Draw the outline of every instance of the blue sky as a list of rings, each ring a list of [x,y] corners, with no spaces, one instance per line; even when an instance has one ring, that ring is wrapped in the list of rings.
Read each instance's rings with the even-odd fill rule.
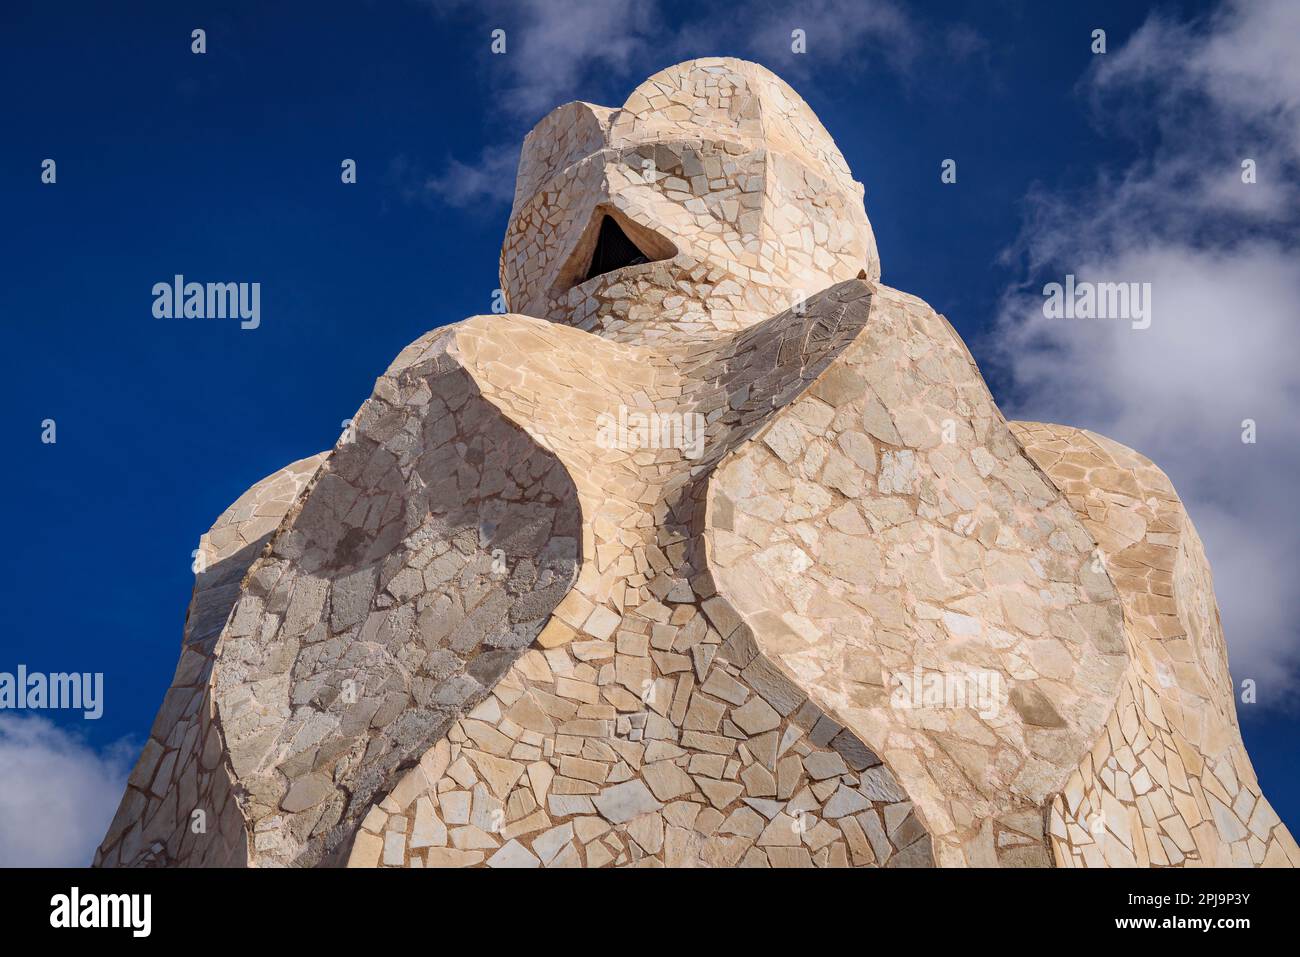
[[[0,313],[4,326],[4,500],[11,503],[3,572],[11,613],[0,650],[0,670],[104,672],[106,709],[98,722],[60,711],[32,720],[0,714],[0,818],[45,814],[43,853],[0,832],[0,857],[81,862],[97,842],[174,669],[199,535],[245,488],[282,465],[329,447],[395,353],[430,328],[490,310],[519,141],[550,107],[575,98],[615,106],[650,72],[697,55],[756,58],[786,78],[815,109],[863,183],[887,283],[925,298],[964,335],[1007,414],[1095,427],[1152,455],[1185,494],[1216,571],[1235,677],[1259,680],[1259,703],[1240,708],[1244,736],[1266,792],[1293,829],[1300,821],[1300,780],[1294,775],[1297,534],[1292,480],[1297,462],[1297,183],[1300,37],[1293,4],[1139,3],[934,2],[686,3],[616,0],[605,3],[470,2],[53,4],[8,0],[0,10],[0,93],[5,121],[0,158]],[[1044,281],[1090,270],[1152,279],[1173,308],[1146,339],[1076,328],[1040,328],[1031,302]],[[201,281],[260,281],[262,325],[155,320],[150,287],[179,273]],[[1259,160],[1258,189],[1238,189],[1241,156]],[[1242,446],[1238,422],[1259,419],[1259,444]],[[506,29],[507,54],[490,54],[490,30]],[[807,54],[789,52],[792,28],[807,31]],[[358,183],[340,183],[342,159],[357,160]],[[939,182],[943,159],[957,159],[957,184]],[[207,53],[190,53],[193,28],[207,30]],[[1107,54],[1090,52],[1093,29],[1107,30]],[[44,158],[57,161],[57,183],[39,181]],[[57,443],[40,442],[42,420],[57,421]]]

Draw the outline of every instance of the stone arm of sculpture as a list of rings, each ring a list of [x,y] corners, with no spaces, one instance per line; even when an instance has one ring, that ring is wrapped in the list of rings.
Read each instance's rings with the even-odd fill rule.
[[[942,316],[914,297],[877,284],[865,328],[806,391],[724,462],[710,483],[708,539],[716,586],[749,624],[758,649],[889,764],[935,840],[935,860],[944,865],[1128,866],[1293,864],[1300,860],[1294,840],[1261,793],[1237,729],[1224,641],[1202,546],[1170,481],[1149,460],[1109,440],[1074,428],[1004,421],[964,344]]]
[[[201,651],[185,650],[171,699],[202,722],[205,733],[151,740],[97,861],[119,865],[179,859],[222,864],[311,864],[327,860],[371,801],[445,732],[454,718],[479,700],[535,636],[572,583],[579,557],[579,516],[572,484],[557,459],[486,399],[456,350],[457,332],[471,321],[429,333],[400,353],[356,415],[353,429],[323,462],[310,460],[310,483],[280,508],[278,527],[245,549],[241,564],[225,566],[218,601],[196,588],[196,602],[220,617]],[[194,811],[214,821],[209,833],[192,833]],[[157,727],[166,734],[174,722],[174,710],[164,705]]]

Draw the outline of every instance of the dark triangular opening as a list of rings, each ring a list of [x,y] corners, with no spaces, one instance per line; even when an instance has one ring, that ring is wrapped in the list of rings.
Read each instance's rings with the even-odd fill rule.
[[[606,215],[601,222],[599,233],[591,261],[583,281],[629,266],[650,262],[651,258],[635,244],[613,218]]]

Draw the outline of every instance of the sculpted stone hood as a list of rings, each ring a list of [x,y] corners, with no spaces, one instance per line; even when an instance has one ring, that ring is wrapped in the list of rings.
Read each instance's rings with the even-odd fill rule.
[[[512,311],[574,325],[623,342],[652,339],[697,340],[751,326],[842,280],[880,277],[875,239],[863,205],[863,190],[823,125],[794,90],[760,65],[726,58],[677,64],[644,81],[618,110],[577,102],[558,107],[525,138],[510,219],[501,256],[501,285]],[[603,220],[610,217],[645,254],[646,263],[586,279]]]

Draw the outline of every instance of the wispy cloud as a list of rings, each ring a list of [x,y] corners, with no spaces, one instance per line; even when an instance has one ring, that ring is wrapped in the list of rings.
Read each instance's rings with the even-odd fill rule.
[[[883,63],[890,68],[902,72],[910,69],[922,46],[921,27],[905,9],[891,0],[807,0],[796,4],[752,4],[747,32],[748,45],[759,60],[774,68],[795,68],[799,73],[812,72],[824,65],[857,70],[874,63]],[[792,32],[796,29],[803,31],[807,46],[805,53],[795,53],[792,49]]]
[[[0,866],[88,866],[110,823],[122,795],[136,749],[123,745],[113,746],[101,755],[75,736],[42,717],[0,714],[0,843]]]
[[[1300,366],[1294,361],[1300,341],[1300,212],[1294,185],[1300,159],[1300,6],[1289,0],[1226,4],[1208,18],[1189,22],[1152,17],[1118,50],[1098,58],[1082,84],[1100,128],[1136,138],[1142,158],[1124,169],[1104,171],[1088,189],[1074,194],[1038,187],[1028,196],[1025,230],[1009,256],[1024,263],[1024,281],[1005,295],[994,344],[1010,388],[1008,415],[1086,426],[1146,453],[1171,476],[1205,541],[1214,572],[1234,677],[1258,681],[1260,706],[1290,705],[1300,689],[1300,599],[1293,582],[1300,551],[1293,476],[1300,470]],[[1150,281],[1154,308],[1150,328],[1138,331],[1125,322],[1043,318],[1041,286],[1069,274],[1094,281]],[[1242,182],[1244,159],[1257,161],[1258,183]],[[1257,443],[1242,443],[1242,422],[1257,423]]]
[[[509,204],[512,198],[520,148],[517,144],[490,146],[483,149],[476,162],[466,163],[451,157],[440,173],[430,174],[418,171],[405,156],[397,157],[390,166],[390,173],[404,199],[411,201],[439,202],[457,208],[466,208],[485,204],[493,207]]]
[[[539,0],[429,0],[436,13],[456,16],[472,8],[483,27],[505,30],[506,53],[491,55],[487,68],[498,75],[488,77],[502,113],[533,123],[558,104],[573,98],[575,92],[585,81],[611,75],[624,75],[633,63],[642,62],[653,54],[655,39],[663,37],[663,23],[655,0],[567,0],[563,3]],[[482,41],[487,50],[489,33],[485,28]]]
[[[729,50],[757,60],[795,81],[806,82],[825,73],[883,68],[904,75],[914,70],[926,45],[956,49],[961,56],[979,55],[983,41],[973,29],[921,25],[894,0],[810,0],[792,4],[767,1],[699,3],[685,21],[670,19],[656,0],[579,0],[561,4],[540,0],[427,0],[439,18],[472,18],[486,51],[491,29],[506,30],[506,54],[487,56],[483,79],[518,159],[518,144],[529,127],[554,107],[577,98],[616,107],[639,81],[674,62]],[[501,159],[508,146],[489,147],[478,160],[452,159],[438,175],[426,178],[430,190],[406,191],[461,205],[463,195],[507,205],[512,195],[513,167],[502,186],[493,182],[504,173]],[[792,31],[802,30],[807,52],[792,51]]]

